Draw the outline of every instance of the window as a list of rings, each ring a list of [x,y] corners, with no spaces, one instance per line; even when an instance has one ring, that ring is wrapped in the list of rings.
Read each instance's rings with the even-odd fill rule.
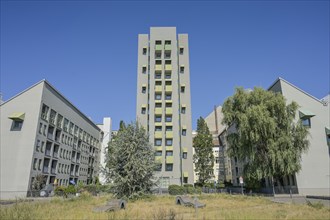
[[[165,167],[165,171],[173,171],[173,164],[166,164]]]
[[[182,107],[181,109],[181,113],[184,114],[186,113],[186,107]]]
[[[165,64],[170,65],[171,64],[171,60],[165,60]]]
[[[49,122],[54,125],[55,125],[55,123],[56,111],[55,111],[52,109],[51,109],[49,118]]]
[[[155,59],[161,59],[161,53],[159,52],[155,52]]]
[[[56,126],[60,128],[62,128],[62,126],[63,116],[59,114],[58,113],[57,119]]]
[[[155,156],[162,156],[162,151],[156,151],[155,154]]]
[[[64,125],[63,130],[67,132],[68,132],[69,120],[65,118],[64,121]]]
[[[166,126],[166,131],[172,131],[173,130],[172,126]]]
[[[147,54],[147,48],[145,46],[142,51],[142,54],[145,55]]]
[[[173,156],[173,151],[166,151],[166,156]]]
[[[20,131],[22,127],[23,123],[23,121],[17,120],[13,120],[12,123],[11,131]]]
[[[41,170],[42,163],[42,159],[39,159],[38,168],[38,170]]]
[[[38,152],[40,151],[41,141],[39,140],[37,140],[36,149],[37,153]]]
[[[161,117],[163,116],[157,116],[159,115],[155,116],[155,122],[161,122]]]
[[[159,40],[156,40],[155,43],[157,45],[161,45],[163,43]]]
[[[43,104],[42,108],[42,112],[41,117],[42,119],[47,120],[48,110],[49,112],[49,107],[47,105]]]
[[[162,103],[155,103],[155,107],[157,108],[161,108],[162,107]]]
[[[155,139],[155,146],[161,146],[162,144],[162,139]]]
[[[143,66],[142,69],[142,73],[145,74],[147,69],[146,66]]]
[[[184,51],[184,48],[182,47],[180,47],[179,51],[180,55],[183,55]]]
[[[183,179],[183,183],[188,183],[188,177],[184,177]]]
[[[43,124],[41,122],[39,125],[39,133],[42,134],[42,132]]]
[[[171,79],[171,73],[166,73],[165,75],[165,79]]]
[[[162,61],[160,60],[156,60],[155,63],[157,65],[161,65],[162,63]]]
[[[161,93],[156,93],[155,96],[155,100],[161,100]]]
[[[219,163],[219,159],[217,158],[216,157],[215,163],[218,164]]]
[[[173,139],[166,139],[166,146],[172,146]]]
[[[303,126],[308,127],[310,128],[311,126],[311,122],[310,118],[304,118],[306,119],[302,119],[302,122]]]
[[[171,108],[172,107],[172,103],[166,103],[166,108]]]
[[[167,81],[166,80],[165,85],[169,86],[167,85],[172,85],[172,82],[171,81]]]
[[[42,154],[44,151],[45,142],[43,140],[41,143],[41,148],[40,149]]]
[[[185,86],[181,86],[181,93],[184,93],[185,91]]]
[[[172,95],[173,94],[169,93],[165,95],[165,100],[171,100],[172,99]]]
[[[172,116],[171,115],[167,115],[165,119],[166,122],[172,122]]]
[[[164,58],[166,59],[170,59],[171,57],[171,52],[170,51],[166,51],[164,54]]]
[[[155,85],[160,86],[158,85],[162,85],[162,82],[160,81],[155,81]]]
[[[183,159],[187,159],[187,152],[183,152]]]
[[[144,106],[141,110],[141,114],[145,114],[146,112],[146,108]]]
[[[180,66],[180,73],[183,73],[184,71],[184,66]]]
[[[155,129],[155,131],[162,131],[162,127],[160,126],[156,126]]]
[[[165,45],[171,45],[171,41],[170,40],[166,40],[165,43]]]
[[[37,169],[37,165],[38,159],[36,158],[34,158],[33,166],[33,170],[36,170]]]
[[[185,136],[186,136],[186,129],[183,129],[182,131],[182,135]]]
[[[161,79],[161,73],[155,73],[155,79]]]

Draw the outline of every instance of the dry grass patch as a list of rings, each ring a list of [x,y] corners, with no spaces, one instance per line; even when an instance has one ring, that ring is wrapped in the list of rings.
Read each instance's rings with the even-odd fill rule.
[[[82,198],[68,199],[64,200],[61,198],[54,198],[49,202],[22,203],[9,206],[1,206],[0,219],[95,219],[170,219],[168,220],[181,219],[329,219],[330,214],[330,210],[324,207],[317,209],[307,205],[285,204],[274,203],[262,197],[249,197],[237,195],[202,195],[198,197],[201,202],[206,204],[206,208],[198,209],[196,213],[194,208],[190,207],[179,206],[175,204],[175,196],[155,196],[149,199],[141,200],[133,202],[128,202],[126,210],[120,210],[115,212],[101,213],[95,213],[92,211],[95,206],[104,205],[107,200],[111,199],[110,195],[98,197],[85,196]]]

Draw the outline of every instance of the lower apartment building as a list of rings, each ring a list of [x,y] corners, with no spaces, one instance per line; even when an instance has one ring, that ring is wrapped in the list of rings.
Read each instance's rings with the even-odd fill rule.
[[[66,186],[69,182],[89,184],[99,175],[100,152],[103,135],[103,131],[45,80],[43,80],[3,103],[0,107],[1,125],[1,157],[0,164],[1,176],[0,181],[1,199],[11,199],[17,197],[25,197],[32,189],[31,184],[36,176],[40,174],[44,176],[44,184],[55,183]]]
[[[281,178],[274,181],[274,185],[275,193],[293,193],[303,195],[313,195],[330,196],[330,131],[329,127],[330,121],[329,114],[330,116],[329,95],[323,99],[319,99],[314,97],[287,81],[279,77],[268,90],[281,93],[285,98],[288,104],[294,101],[299,105],[296,116],[296,120],[301,120],[304,126],[308,126],[309,132],[308,139],[310,143],[308,151],[303,153],[301,163],[301,170],[298,172],[288,176],[284,176]],[[234,186],[239,186],[239,176],[244,177],[243,171],[244,163],[233,156],[231,159],[232,175],[232,182]],[[220,140],[220,144],[227,148],[226,136],[230,133],[237,131],[232,126],[225,129],[219,136]],[[262,192],[267,193],[272,193],[273,189],[271,179],[267,178],[262,180],[261,179]]]

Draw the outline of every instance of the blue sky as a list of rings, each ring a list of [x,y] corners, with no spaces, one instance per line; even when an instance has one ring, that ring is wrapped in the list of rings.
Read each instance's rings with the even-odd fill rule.
[[[52,84],[84,113],[97,123],[101,122],[104,116],[113,117],[114,129],[117,129],[120,119],[129,122],[135,119],[137,64],[137,37],[139,33],[148,33],[151,26],[176,26],[178,33],[189,33],[193,127],[196,128],[196,121],[199,116],[207,116],[215,105],[221,105],[228,96],[233,95],[234,87],[252,88],[256,86],[267,88],[280,76],[319,99],[329,93],[329,1],[166,1],[153,2],[149,1],[7,1],[1,0],[1,91],[5,100],[44,78]]]

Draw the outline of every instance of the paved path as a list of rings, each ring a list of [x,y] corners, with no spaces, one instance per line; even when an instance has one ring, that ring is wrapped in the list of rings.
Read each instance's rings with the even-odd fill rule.
[[[274,202],[280,203],[284,203],[289,204],[289,203],[300,204],[306,204],[307,202],[308,201],[312,203],[316,203],[320,202],[321,203],[326,207],[330,208],[330,200],[316,199],[307,198],[304,196],[293,196],[291,199],[290,195],[286,196],[276,196],[275,198],[273,197],[265,197],[267,198]]]

